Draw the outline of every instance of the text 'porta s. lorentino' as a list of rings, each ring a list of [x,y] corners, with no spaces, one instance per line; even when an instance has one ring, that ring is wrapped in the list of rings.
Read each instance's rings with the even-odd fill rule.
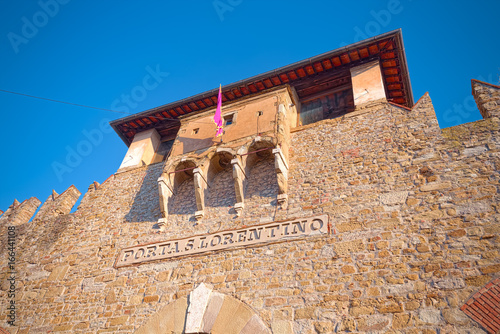
[[[325,215],[282,222],[276,222],[255,226],[234,230],[225,231],[209,234],[168,241],[154,243],[146,245],[129,247],[121,250],[115,263],[115,267],[125,266],[180,256],[196,254],[229,248],[247,246],[266,243],[295,238],[323,234],[327,234],[329,230],[328,225],[328,216]]]

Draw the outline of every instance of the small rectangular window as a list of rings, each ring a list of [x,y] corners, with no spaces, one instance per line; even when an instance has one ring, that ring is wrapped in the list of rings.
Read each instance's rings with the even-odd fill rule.
[[[224,119],[224,126],[227,126],[233,124],[233,114],[229,115],[223,117]]]
[[[199,128],[195,128],[197,129],[193,129],[193,134],[198,134],[199,130]]]

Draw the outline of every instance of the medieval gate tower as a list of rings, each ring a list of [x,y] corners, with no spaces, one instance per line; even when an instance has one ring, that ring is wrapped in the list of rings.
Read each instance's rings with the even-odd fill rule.
[[[500,329],[500,246],[499,141],[500,87],[472,80],[472,93],[484,119],[440,130],[429,94],[414,102],[400,29],[231,84],[221,88],[224,135],[216,138],[213,120],[219,90],[213,90],[113,121],[111,125],[129,148],[118,170],[103,183],[91,183],[75,213],[69,213],[81,194],[73,185],[62,194],[53,193],[43,204],[36,198],[14,203],[0,218],[0,268],[0,326],[13,333],[273,333],[277,334],[362,332],[377,333],[497,333]],[[8,234],[16,233],[16,267],[15,298],[10,295]],[[15,321],[11,327],[10,303],[15,304]],[[41,203],[39,212],[29,221]]]

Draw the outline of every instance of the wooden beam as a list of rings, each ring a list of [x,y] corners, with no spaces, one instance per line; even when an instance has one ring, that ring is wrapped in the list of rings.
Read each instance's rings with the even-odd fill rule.
[[[307,96],[300,100],[302,104],[303,103],[308,102],[318,98],[322,96],[328,95],[344,91],[350,89],[352,90],[351,84],[348,84],[341,86],[319,92],[309,96]]]

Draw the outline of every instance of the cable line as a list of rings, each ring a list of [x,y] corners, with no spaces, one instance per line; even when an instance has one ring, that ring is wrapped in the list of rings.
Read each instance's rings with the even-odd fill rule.
[[[1,92],[24,96],[38,99],[45,100],[53,102],[71,105],[99,110],[106,111],[114,112],[123,114],[132,115],[131,113],[102,108],[95,107],[79,104],[62,101],[46,98],[16,92],[0,89]]]

